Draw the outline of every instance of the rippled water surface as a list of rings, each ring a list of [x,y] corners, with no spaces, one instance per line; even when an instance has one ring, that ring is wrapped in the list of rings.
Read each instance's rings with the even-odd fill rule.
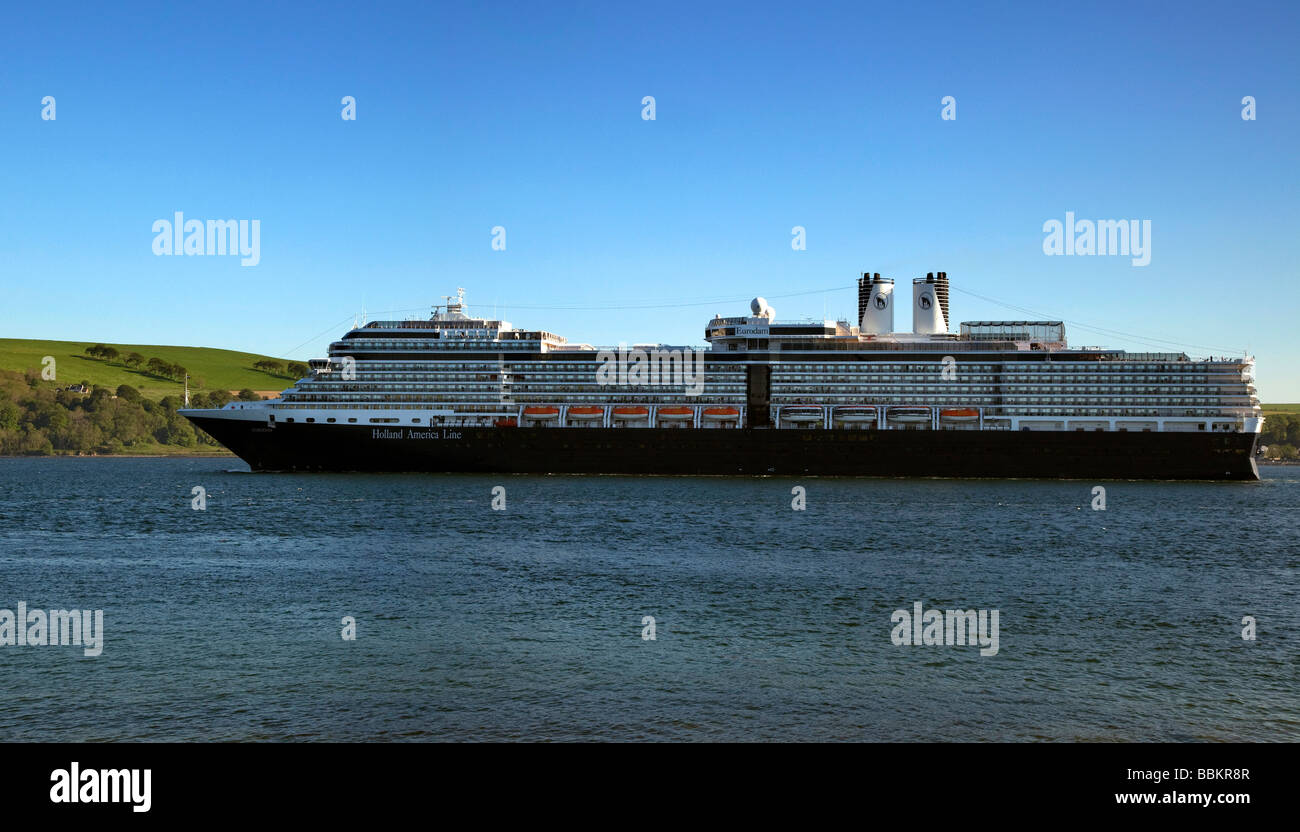
[[[1093,482],[860,479],[253,475],[232,459],[1,459],[0,464],[0,607],[103,609],[106,636],[102,656],[86,657],[78,647],[0,645],[0,740],[725,739],[858,740],[1299,740],[1300,468],[1265,468],[1260,484],[1105,482],[1107,510],[1091,510]],[[919,601],[930,607],[998,609],[1000,653],[982,658],[974,646],[894,646],[890,615]],[[790,509],[794,485],[807,488],[807,510]],[[1256,641],[1240,637],[1246,614],[1259,621]],[[207,510],[191,509],[193,486],[207,489]],[[340,638],[344,615],[357,620],[356,641]],[[497,484],[506,488],[506,511],[489,507]],[[656,640],[642,640],[642,618],[655,616]]]

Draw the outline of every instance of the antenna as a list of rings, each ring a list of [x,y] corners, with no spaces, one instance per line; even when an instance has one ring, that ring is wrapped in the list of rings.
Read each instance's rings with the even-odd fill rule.
[[[464,311],[464,302],[465,289],[457,287],[456,296],[442,296],[447,302],[446,307],[447,313],[460,313]]]

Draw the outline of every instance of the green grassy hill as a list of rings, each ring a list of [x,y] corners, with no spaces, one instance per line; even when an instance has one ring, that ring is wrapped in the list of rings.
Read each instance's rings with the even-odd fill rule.
[[[1300,414],[1300,404],[1262,404],[1261,407],[1265,416],[1272,414]]]
[[[97,342],[73,342],[42,340],[0,339],[0,368],[22,372],[29,370],[41,371],[45,355],[55,358],[56,382],[60,387],[85,382],[114,388],[124,383],[136,387],[145,397],[156,400],[168,395],[180,395],[183,389],[182,383],[152,375],[143,369],[128,369],[119,360],[111,363],[85,356],[85,349]],[[136,351],[147,359],[153,357],[186,367],[191,377],[191,390],[237,390],[248,388],[258,391],[280,391],[290,386],[295,379],[273,375],[253,368],[254,363],[270,356],[212,348],[151,345],[107,344],[123,355]]]

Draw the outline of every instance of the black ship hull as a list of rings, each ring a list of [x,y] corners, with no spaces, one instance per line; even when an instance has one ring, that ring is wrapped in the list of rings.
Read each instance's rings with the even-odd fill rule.
[[[312,471],[738,475],[913,476],[936,477],[1207,480],[1258,480],[1254,453],[1257,434],[1246,433],[1070,431],[902,430],[447,427],[282,424],[194,415],[187,417],[248,463],[254,471]]]

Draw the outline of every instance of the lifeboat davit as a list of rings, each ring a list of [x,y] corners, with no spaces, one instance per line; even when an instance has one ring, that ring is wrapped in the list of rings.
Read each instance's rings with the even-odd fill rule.
[[[523,414],[524,418],[529,419],[543,421],[548,421],[558,419],[559,413],[559,408],[551,406],[530,406],[524,408]]]
[[[711,407],[704,409],[702,415],[704,419],[712,421],[734,421],[739,419],[740,414],[738,408],[732,407]]]
[[[641,406],[623,406],[613,408],[613,418],[617,420],[630,421],[647,419],[649,414],[649,408]]]
[[[824,419],[823,409],[819,406],[803,406],[795,405],[781,408],[781,419],[793,423],[808,423],[819,422]]]
[[[965,423],[978,421],[979,413],[976,409],[968,408],[949,408],[940,411],[940,419],[946,422]]]
[[[874,423],[876,419],[876,408],[872,406],[862,406],[851,405],[834,408],[834,418],[845,423]]]
[[[694,412],[693,408],[687,407],[679,407],[671,406],[669,407],[661,407],[657,410],[656,417],[658,421],[685,421],[694,419]]]
[[[584,421],[599,420],[603,419],[604,415],[604,408],[595,406],[573,406],[568,408],[566,412],[569,419]]]
[[[888,408],[887,413],[887,419],[894,422],[905,423],[923,423],[931,421],[931,412],[928,407],[916,406],[901,406]]]

